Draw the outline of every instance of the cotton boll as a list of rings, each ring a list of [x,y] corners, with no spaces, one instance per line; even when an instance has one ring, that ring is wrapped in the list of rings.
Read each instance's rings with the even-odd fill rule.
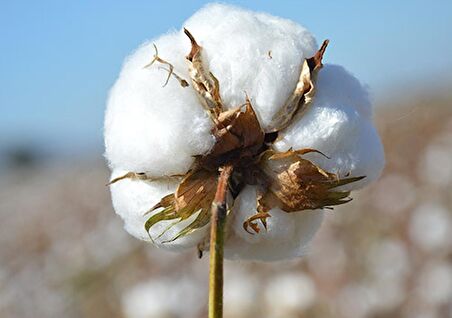
[[[111,193],[113,205],[116,212],[124,221],[126,230],[132,235],[141,240],[150,241],[149,233],[157,246],[169,249],[176,250],[194,246],[200,242],[207,233],[208,228],[206,227],[197,231],[191,235],[187,235],[172,242],[161,243],[172,238],[195,218],[196,214],[188,219],[173,226],[161,237],[157,239],[157,237],[175,221],[162,221],[152,226],[148,235],[144,226],[148,218],[157,211],[147,215],[144,214],[166,195],[175,191],[178,183],[177,181],[161,181],[149,182],[147,181],[126,179],[111,185]],[[113,171],[112,178],[123,175],[125,171]]]
[[[226,258],[233,259],[263,260],[270,261],[299,257],[305,253],[308,244],[320,226],[323,216],[323,212],[319,210],[311,211],[305,211],[294,213],[287,213],[277,208],[270,210],[271,217],[267,221],[267,231],[260,225],[262,229],[259,234],[252,235],[243,229],[243,222],[251,216],[256,213],[256,188],[252,186],[247,186],[236,199],[232,213],[232,221],[227,230],[228,237],[226,241],[225,252]]]
[[[305,113],[298,115],[287,129],[281,133],[280,140],[275,143],[275,148],[280,151],[285,151],[292,147],[293,149],[315,148],[331,158],[329,159],[319,154],[309,154],[305,156],[329,172],[337,173],[342,177],[348,174],[352,176],[366,176],[366,178],[358,182],[347,185],[346,189],[351,190],[360,188],[378,178],[384,165],[384,151],[377,132],[371,120],[370,104],[366,91],[355,78],[341,67],[332,65],[326,65],[319,71],[316,88],[316,95],[313,102]]]
[[[184,25],[196,38],[203,47],[206,64],[219,81],[222,99],[227,107],[234,107],[244,103],[245,92],[249,94],[254,108],[258,114],[261,124],[264,129],[268,126],[272,118],[292,92],[298,80],[303,60],[314,55],[317,49],[317,44],[311,33],[304,28],[288,20],[225,5],[213,4],[205,7],[190,18]],[[186,53],[190,50],[189,43],[185,41]]]
[[[189,82],[190,87],[182,87],[176,78],[171,77],[164,88],[168,74],[159,62],[144,68],[152,59],[155,53],[152,42],[145,43],[126,60],[119,77],[110,92],[105,119],[105,155],[113,172],[113,178],[129,172],[144,172],[152,178],[187,173],[194,161],[194,156],[207,154],[215,142],[212,132],[213,124],[195,91],[188,72],[188,63],[185,57],[190,51],[192,44],[181,29],[152,41],[157,46],[159,57],[171,63],[175,73]],[[225,5],[215,4],[204,7],[184,24],[202,48],[203,66],[219,80],[219,89],[225,110],[241,105],[245,102],[245,92],[249,97],[263,130],[269,127],[274,116],[281,108],[296,86],[304,60],[314,55],[318,47],[314,38],[306,29],[290,21]],[[343,176],[367,176],[364,180],[348,185],[347,189],[359,188],[377,178],[384,163],[383,148],[371,120],[371,109],[367,92],[354,77],[338,66],[327,65],[319,71],[314,101],[305,114],[298,114],[289,127],[279,134],[280,139],[275,145],[275,150],[284,151],[289,149],[314,148],[331,157],[329,160],[314,152],[305,156],[326,170]],[[320,226],[323,216],[321,211],[304,211],[287,213],[276,208],[271,210],[267,231],[263,230],[258,234],[252,235],[243,230],[243,222],[256,212],[256,188],[248,185],[237,198],[229,218],[225,255],[230,258],[273,260],[292,258],[303,254],[309,241]],[[153,182],[125,179],[111,185],[113,204],[117,213],[123,218],[126,230],[138,238],[150,241],[144,225],[150,215],[143,215],[164,196],[176,190],[178,181]],[[172,221],[160,221],[152,227],[149,234],[155,239],[158,246],[173,249],[192,247],[203,241],[208,233],[209,225],[171,243],[162,243],[172,238],[196,217],[196,213],[187,220],[171,227]]]
[[[210,133],[212,122],[205,111],[201,106],[194,90],[189,87],[183,88],[175,78],[170,78],[168,84],[163,88],[168,72],[159,68],[158,62],[147,68],[142,68],[151,61],[155,52],[152,43],[148,42],[143,45],[126,60],[120,75],[110,92],[105,119],[105,134],[106,156],[112,169],[121,169],[137,172],[147,172],[154,176],[158,176],[185,173],[193,162],[193,156],[205,153],[210,149],[214,142],[214,138]],[[182,39],[180,34],[168,34],[155,41],[159,54],[173,64],[176,73],[188,79],[188,73],[184,57],[187,52],[181,45],[186,39]]]

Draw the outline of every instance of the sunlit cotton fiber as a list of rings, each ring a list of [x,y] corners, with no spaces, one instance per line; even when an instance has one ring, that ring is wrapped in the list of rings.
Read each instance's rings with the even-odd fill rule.
[[[146,67],[156,53],[153,44],[158,48],[158,55],[173,65],[175,74],[189,81],[186,56],[190,50],[190,42],[182,29],[145,43],[127,58],[118,79],[110,91],[105,120],[105,154],[114,178],[130,171],[143,173],[154,178],[186,173],[194,162],[194,156],[207,154],[216,141],[211,132],[213,124],[192,87],[182,87],[174,76],[164,86],[168,73],[161,63]],[[196,13],[182,25],[191,32],[202,47],[205,67],[211,71],[219,81],[220,93],[226,109],[243,105],[247,93],[264,132],[270,126],[273,117],[282,107],[297,83],[303,61],[314,55],[319,47],[310,32],[291,21],[226,5],[211,4]],[[307,111],[296,115],[290,126],[281,132],[274,148],[279,151],[304,148],[314,148],[325,154],[329,159],[317,153],[309,154],[305,157],[340,177],[366,176],[364,180],[345,186],[347,190],[358,189],[379,177],[384,164],[383,148],[372,122],[372,111],[367,91],[356,78],[340,66],[325,64],[318,74],[315,97]],[[324,214],[319,210],[308,210],[289,214],[277,208],[271,210],[267,230],[254,235],[245,232],[242,223],[256,211],[256,188],[248,185],[236,199],[229,218],[225,253],[228,258],[272,260],[291,258],[302,255],[321,223]],[[122,217],[127,231],[141,240],[152,240],[159,247],[178,249],[195,246],[204,241],[208,232],[208,225],[178,240],[165,243],[188,223],[176,224],[172,221],[159,222],[147,233],[143,225],[150,216],[144,214],[165,195],[174,192],[177,186],[177,180],[150,181],[126,179],[111,185],[112,200],[116,213]],[[167,232],[159,238],[159,234],[169,227]]]

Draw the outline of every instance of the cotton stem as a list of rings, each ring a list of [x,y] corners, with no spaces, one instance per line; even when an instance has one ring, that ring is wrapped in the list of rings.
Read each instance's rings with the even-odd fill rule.
[[[219,177],[214,201],[212,205],[210,243],[210,263],[209,286],[209,318],[222,318],[223,314],[223,261],[224,239],[224,227],[226,222],[227,208],[226,204],[228,181],[231,175],[233,169],[232,166],[226,166],[221,168],[220,176]]]

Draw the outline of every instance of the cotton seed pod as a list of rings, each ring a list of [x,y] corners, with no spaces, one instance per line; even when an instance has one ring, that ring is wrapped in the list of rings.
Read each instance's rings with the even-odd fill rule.
[[[229,186],[229,211],[226,232],[225,255],[230,258],[272,260],[291,258],[302,255],[321,223],[323,215],[321,209],[348,202],[349,191],[361,188],[378,177],[384,165],[383,148],[372,122],[372,111],[367,92],[357,79],[340,66],[321,63],[328,41],[319,48],[311,34],[304,28],[290,21],[225,5],[207,5],[191,17],[180,31],[169,33],[151,42],[146,42],[127,58],[119,77],[110,92],[105,119],[106,158],[112,171],[111,190],[114,209],[124,220],[126,230],[138,238],[150,241],[160,247],[176,250],[196,246],[201,250],[205,249],[209,231],[210,210],[219,170],[224,165],[234,166]]]

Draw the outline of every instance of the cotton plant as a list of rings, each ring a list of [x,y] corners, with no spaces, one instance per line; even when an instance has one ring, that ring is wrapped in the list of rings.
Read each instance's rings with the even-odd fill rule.
[[[212,260],[212,242],[221,243],[221,255],[231,259],[282,260],[301,256],[322,222],[323,211],[351,201],[350,192],[364,187],[378,177],[384,165],[383,149],[377,132],[373,125],[371,105],[367,90],[358,80],[341,66],[323,63],[328,41],[319,46],[310,32],[294,22],[262,13],[257,13],[226,5],[212,4],[203,8],[186,21],[182,28],[145,43],[126,59],[120,74],[109,95],[105,121],[106,158],[112,171],[110,184],[114,209],[124,221],[126,230],[134,236],[162,248],[177,250],[196,248],[200,255],[210,247]]]

